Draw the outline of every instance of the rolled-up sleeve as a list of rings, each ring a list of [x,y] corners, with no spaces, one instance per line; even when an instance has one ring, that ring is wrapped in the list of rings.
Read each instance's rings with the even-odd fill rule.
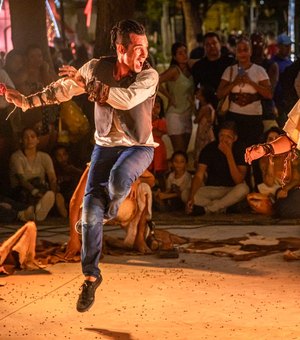
[[[137,75],[135,82],[125,89],[121,88],[111,87],[109,93],[107,103],[116,109],[124,110],[128,110],[136,106],[155,94],[159,78],[158,73],[153,69],[149,69],[141,72]]]

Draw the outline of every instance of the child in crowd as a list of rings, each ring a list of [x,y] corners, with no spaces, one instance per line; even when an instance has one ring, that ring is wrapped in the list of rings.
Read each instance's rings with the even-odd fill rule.
[[[150,166],[149,169],[155,176],[158,182],[159,188],[164,191],[165,189],[165,174],[168,169],[167,154],[166,147],[163,140],[162,141],[162,136],[167,133],[166,121],[164,118],[164,112],[163,101],[160,96],[156,96],[155,103],[152,112],[152,124],[153,128],[152,132],[153,132],[154,141],[160,145],[154,149],[154,154],[153,161]]]
[[[216,113],[215,111],[217,100],[213,89],[209,87],[200,87],[196,92],[196,97],[199,101],[200,106],[195,119],[194,123],[198,124],[195,141],[194,154],[194,165],[196,169],[198,165],[198,161],[200,153],[207,144],[215,140],[214,129],[215,124],[216,126]]]
[[[64,198],[67,206],[78,183],[83,171],[75,166],[71,163],[69,153],[67,147],[64,145],[57,145],[53,151],[53,160],[55,171],[57,177],[57,181],[60,191]]]
[[[188,161],[188,157],[186,153],[182,151],[177,151],[172,154],[171,160],[171,166],[173,170],[169,175],[166,182],[166,191],[162,192],[159,190],[156,192],[155,199],[158,206],[164,210],[174,210],[183,209],[186,203],[181,199],[188,196],[184,193],[189,191],[191,186],[191,182],[192,176],[187,170]]]

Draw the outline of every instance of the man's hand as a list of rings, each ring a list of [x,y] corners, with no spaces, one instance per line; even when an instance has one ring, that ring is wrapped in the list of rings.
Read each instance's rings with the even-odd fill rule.
[[[14,89],[7,89],[5,93],[5,98],[7,102],[12,103],[16,106],[19,107],[23,106],[22,105],[22,96],[20,92]]]
[[[78,71],[75,67],[68,65],[64,65],[59,68],[59,72],[58,75],[62,77],[64,76],[68,78],[73,79],[79,86],[84,87],[85,87],[85,84],[80,74],[77,74],[77,70]]]
[[[59,72],[58,75],[61,76],[66,76],[72,78],[74,78],[77,72],[77,69],[75,67],[68,65],[64,65],[59,68]]]
[[[258,159],[262,157],[266,154],[265,151],[265,150],[262,145],[254,145],[252,146],[247,148],[245,152],[245,159],[246,163],[251,164],[253,160],[254,160]]]
[[[234,144],[227,142],[220,142],[218,146],[219,150],[223,152],[226,157],[227,157],[232,154],[232,145]]]

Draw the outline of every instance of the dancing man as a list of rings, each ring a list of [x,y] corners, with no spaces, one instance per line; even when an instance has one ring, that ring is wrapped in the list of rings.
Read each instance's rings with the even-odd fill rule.
[[[15,90],[7,90],[5,96],[7,101],[13,103],[24,111],[34,107],[58,103],[69,100],[74,96],[87,93],[90,100],[95,101],[95,145],[92,153],[89,173],[84,195],[82,215],[82,242],[81,257],[82,269],[85,279],[77,303],[77,311],[86,312],[94,302],[96,289],[103,282],[99,266],[102,245],[103,231],[103,219],[113,219],[117,214],[118,208],[129,192],[132,184],[148,167],[152,161],[155,144],[152,135],[152,112],[158,81],[158,73],[147,63],[148,51],[148,43],[144,27],[134,20],[123,20],[116,24],[111,30],[111,42],[116,51],[116,57],[103,57],[89,61],[77,71],[67,66],[62,68],[60,74],[68,76],[51,84],[42,91],[26,97]]]

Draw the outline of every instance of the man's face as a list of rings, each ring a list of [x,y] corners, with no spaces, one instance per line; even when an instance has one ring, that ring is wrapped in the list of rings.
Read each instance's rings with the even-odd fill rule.
[[[34,48],[29,51],[27,56],[28,62],[31,65],[36,67],[37,68],[41,66],[43,62],[43,56],[42,51],[38,48]]]
[[[121,53],[119,50],[119,52],[121,55],[123,63],[132,71],[136,73],[142,72],[142,68],[145,61],[148,56],[148,41],[146,35],[139,35],[132,33],[129,36],[131,41],[128,46],[127,48],[121,49]]]
[[[291,52],[291,45],[278,44],[278,53],[281,57],[285,58],[289,56]]]
[[[219,133],[219,141],[220,143],[224,143],[230,146],[237,140],[237,137],[233,130],[227,129],[221,129]]]
[[[208,59],[211,60],[215,60],[221,57],[221,45],[219,41],[216,37],[207,37],[205,40],[204,45],[205,53]]]

